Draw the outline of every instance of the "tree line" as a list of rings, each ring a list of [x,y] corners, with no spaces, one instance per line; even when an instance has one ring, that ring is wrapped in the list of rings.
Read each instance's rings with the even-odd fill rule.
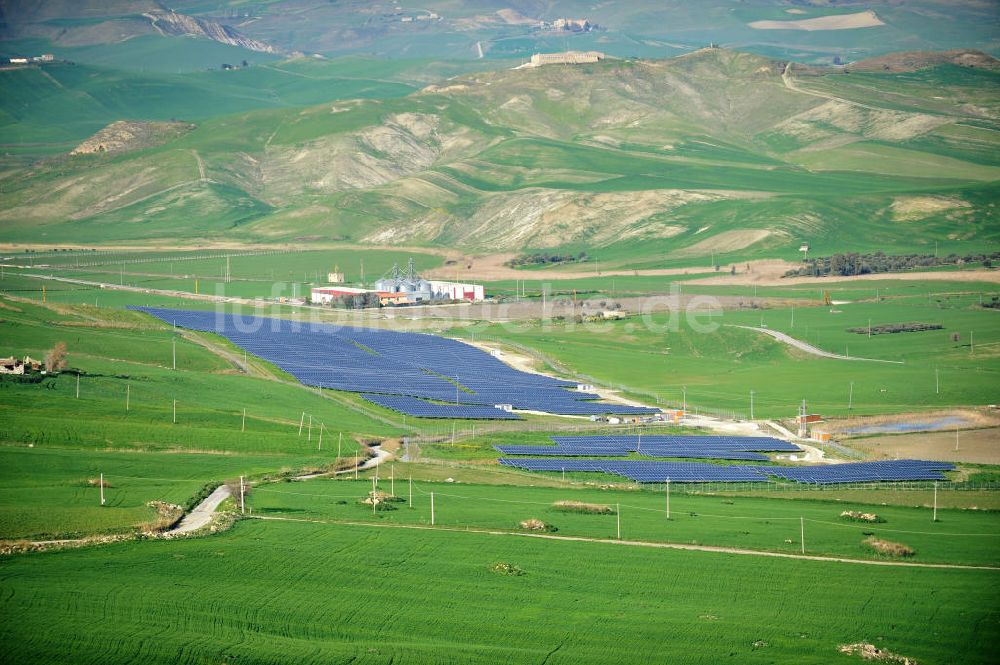
[[[989,254],[968,254],[963,256],[954,253],[941,257],[925,254],[889,255],[882,252],[875,253],[839,253],[826,257],[819,257],[805,260],[800,268],[790,270],[785,273],[785,277],[810,276],[851,276],[878,273],[904,271],[922,268],[982,263],[985,268],[992,268],[994,261],[1000,260],[1000,251]]]
[[[576,255],[570,254],[557,254],[537,253],[521,255],[509,260],[506,265],[513,267],[525,265],[539,265],[574,262],[585,262],[590,259],[586,252],[582,251]]]

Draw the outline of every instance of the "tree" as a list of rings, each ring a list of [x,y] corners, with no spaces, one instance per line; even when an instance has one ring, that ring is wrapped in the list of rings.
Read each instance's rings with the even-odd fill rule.
[[[67,357],[67,348],[64,342],[58,342],[47,353],[45,359],[45,367],[48,372],[57,372],[66,368],[67,364],[66,355]]]

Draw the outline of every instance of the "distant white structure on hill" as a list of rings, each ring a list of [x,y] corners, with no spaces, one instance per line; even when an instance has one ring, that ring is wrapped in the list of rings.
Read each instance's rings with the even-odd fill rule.
[[[557,53],[541,53],[532,55],[530,61],[517,68],[527,68],[555,64],[589,64],[596,63],[606,58],[604,53],[596,51],[568,51]]]

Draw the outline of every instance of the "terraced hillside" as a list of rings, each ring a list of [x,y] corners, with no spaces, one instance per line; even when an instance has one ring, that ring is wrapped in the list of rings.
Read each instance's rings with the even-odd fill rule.
[[[1000,175],[996,157],[1000,75],[994,69],[946,64],[899,73],[799,69],[755,55],[720,49],[706,49],[663,61],[609,61],[587,66],[552,66],[460,76],[400,98],[341,101],[298,109],[272,109],[207,119],[187,134],[158,146],[121,154],[57,158],[3,173],[0,217],[8,240],[78,242],[187,237],[272,242],[298,239],[458,246],[470,251],[581,248],[611,266],[644,267],[688,262],[711,254],[723,261],[765,256],[796,257],[801,241],[821,252],[876,249],[887,251],[969,251],[997,242],[996,183]]]

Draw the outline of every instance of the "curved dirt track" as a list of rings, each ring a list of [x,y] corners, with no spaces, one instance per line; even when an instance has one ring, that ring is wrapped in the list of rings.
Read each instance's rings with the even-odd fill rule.
[[[818,348],[781,332],[770,329],[750,326],[733,325],[732,327],[747,329],[766,334],[774,338],[779,341],[810,354],[831,359],[888,363],[893,364],[903,364],[902,361],[856,357],[832,353]]]

